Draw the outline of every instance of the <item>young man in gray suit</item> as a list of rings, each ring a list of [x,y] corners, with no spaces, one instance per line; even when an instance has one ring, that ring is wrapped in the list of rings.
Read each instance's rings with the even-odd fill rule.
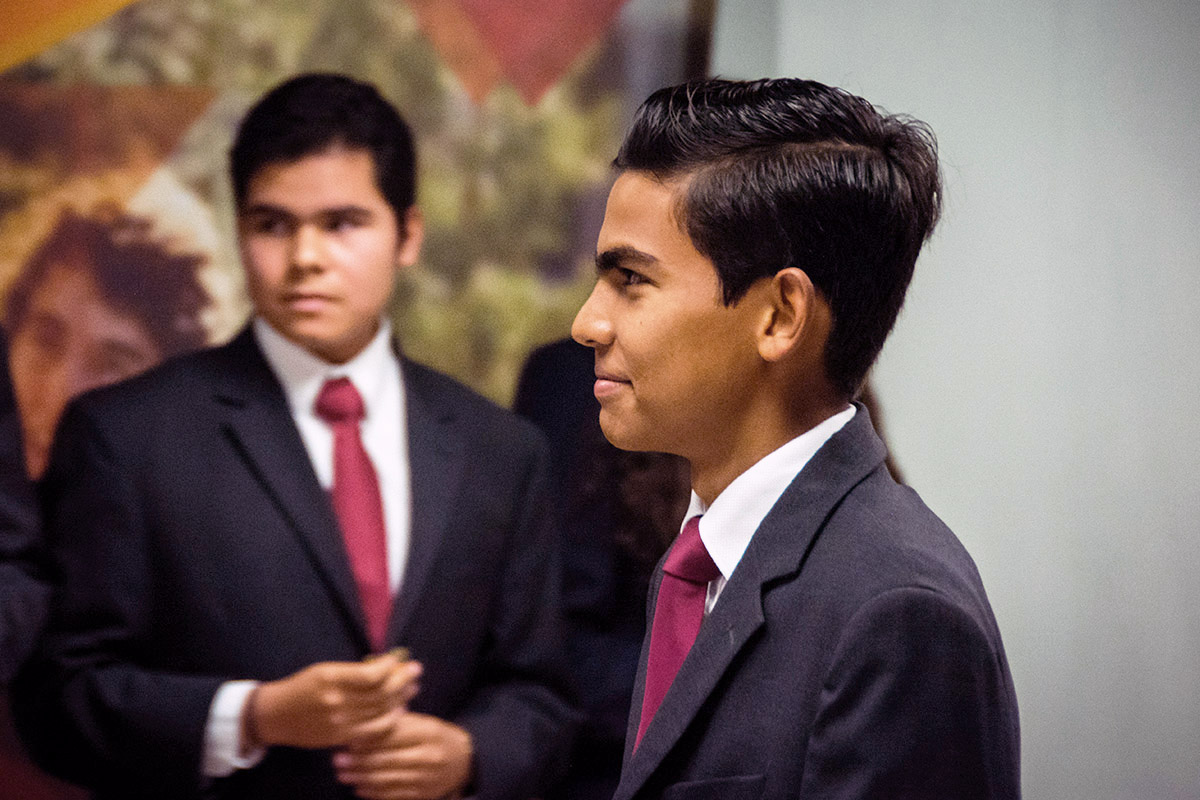
[[[914,798],[948,800],[1019,797],[1017,706],[1001,639],[976,568],[957,539],[911,490],[894,482],[884,465],[885,451],[864,408],[853,401],[897,316],[920,249],[938,219],[940,186],[934,137],[922,123],[882,114],[861,98],[814,82],[783,79],[745,83],[711,80],[660,90],[643,104],[621,150],[597,250],[598,283],[574,322],[573,336],[595,349],[596,392],[604,434],[619,448],[677,453],[690,461],[693,496],[682,532],[656,573],[649,594],[650,631],[643,647],[617,799]]]
[[[240,244],[254,310],[254,320],[228,345],[176,359],[135,380],[82,396],[64,414],[46,477],[48,537],[59,591],[42,652],[16,694],[30,747],[48,769],[113,798],[315,798],[527,800],[552,780],[571,716],[562,694],[557,560],[547,513],[544,447],[535,429],[441,375],[405,359],[393,343],[385,312],[397,272],[416,262],[424,229],[414,198],[413,138],[395,109],[370,86],[337,75],[307,75],[284,83],[265,96],[242,121],[231,155]]]

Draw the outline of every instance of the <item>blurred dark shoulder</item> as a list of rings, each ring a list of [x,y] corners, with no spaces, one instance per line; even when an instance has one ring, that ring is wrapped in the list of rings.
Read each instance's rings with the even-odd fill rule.
[[[569,543],[574,538],[586,551],[594,548],[597,537],[613,548],[613,555],[619,562],[617,584],[613,590],[634,602],[639,612],[644,606],[644,591],[656,563],[676,535],[689,498],[688,469],[685,460],[670,454],[622,451],[607,442],[599,425],[599,404],[592,392],[594,371],[592,350],[567,338],[542,346],[529,356],[519,382],[513,409],[539,426],[550,441],[553,478]]]
[[[20,423],[10,381],[7,343],[0,332],[0,684],[8,681],[32,649],[42,624],[48,590],[41,579],[39,514],[32,483],[26,475]]]

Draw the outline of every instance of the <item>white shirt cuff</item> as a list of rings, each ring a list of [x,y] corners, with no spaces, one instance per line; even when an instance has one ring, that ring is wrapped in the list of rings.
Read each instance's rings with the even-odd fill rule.
[[[208,778],[219,778],[228,776],[237,770],[252,767],[259,763],[265,755],[265,748],[258,748],[243,755],[241,736],[243,712],[250,694],[258,685],[258,681],[240,680],[225,682],[218,690],[211,705],[205,733],[205,742],[202,763],[202,774]]]

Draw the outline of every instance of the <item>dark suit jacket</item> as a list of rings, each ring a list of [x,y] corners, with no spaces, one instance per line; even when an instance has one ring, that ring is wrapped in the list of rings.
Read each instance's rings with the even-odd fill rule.
[[[7,343],[0,334],[0,685],[5,684],[32,648],[44,618],[47,589],[38,577],[36,565],[39,542],[39,519],[31,482],[26,478],[20,422],[10,382]]]
[[[203,733],[212,697],[222,680],[279,678],[318,661],[360,659],[370,652],[365,625],[330,501],[319,485],[278,384],[248,330],[224,347],[183,357],[130,382],[91,393],[69,407],[60,427],[45,485],[52,558],[62,584],[41,657],[22,677],[19,716],[31,747],[50,770],[94,787],[100,796],[181,798],[198,795]],[[413,509],[411,549],[388,638],[425,664],[420,693],[410,708],[462,724],[474,737],[478,797],[525,799],[540,790],[564,744],[569,711],[562,700],[557,558],[544,500],[544,450],[537,431],[443,376],[405,361]],[[349,798],[333,777],[328,753],[274,748],[260,765],[208,786],[206,795],[225,798]]]
[[[975,566],[957,539],[910,489],[895,484],[884,467],[885,449],[862,406],[854,418],[820,449],[765,518],[702,628],[694,645],[639,746],[632,752],[644,683],[645,645],[637,681],[621,782],[614,799],[647,798],[687,800],[904,798],[946,800],[1019,797],[1017,704],[1000,636]],[[661,576],[660,570],[651,589],[651,609]]]

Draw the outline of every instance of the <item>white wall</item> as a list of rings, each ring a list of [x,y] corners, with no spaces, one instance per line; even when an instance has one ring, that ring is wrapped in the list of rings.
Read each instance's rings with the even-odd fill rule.
[[[759,77],[763,72],[812,78],[847,88],[886,108],[924,118],[938,133],[946,179],[946,214],[919,265],[905,310],[875,372],[889,439],[909,480],[968,545],[979,565],[1004,634],[1021,704],[1025,797],[1052,800],[1179,800],[1200,798],[1200,260],[1200,3],[1195,0],[948,2],[801,3],[796,0],[726,0],[719,8],[713,72],[729,77]]]

